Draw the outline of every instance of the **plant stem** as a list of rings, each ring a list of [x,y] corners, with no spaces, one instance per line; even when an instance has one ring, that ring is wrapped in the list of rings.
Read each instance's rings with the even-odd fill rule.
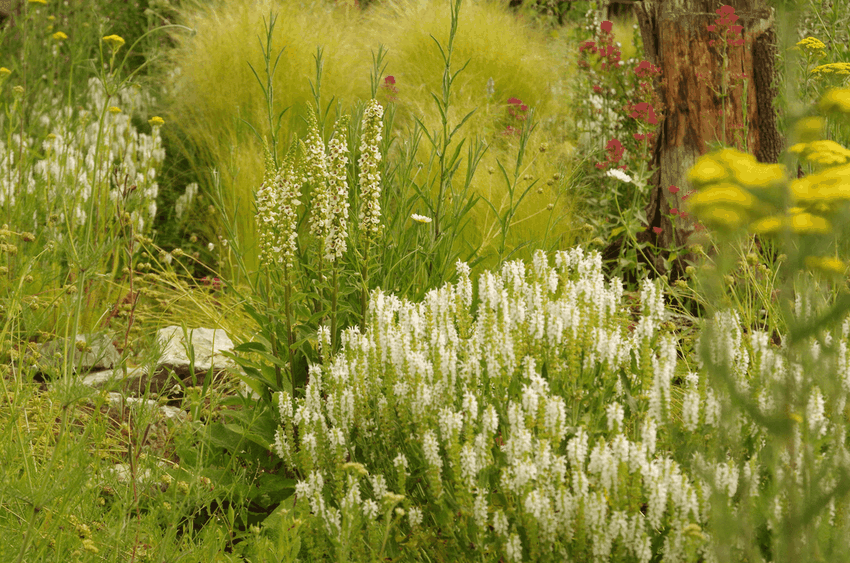
[[[332,270],[332,289],[331,312],[331,319],[330,336],[331,340],[330,351],[328,356],[332,355],[336,347],[337,314],[338,300],[338,291],[339,287],[338,280],[338,268],[335,261]]]
[[[270,276],[268,268],[265,268],[266,282],[267,312],[269,321],[269,325],[271,328],[270,336],[272,351],[272,355],[276,358],[278,358],[279,350],[279,345],[277,341],[277,332],[275,326],[274,318],[271,312],[273,306]],[[279,389],[282,389],[282,377],[280,365],[275,364],[275,370],[276,382]]]
[[[283,267],[284,283],[284,303],[286,320],[287,338],[287,356],[289,361],[290,371],[290,384],[294,383],[294,364],[292,348],[293,344],[291,305],[290,301],[291,297],[291,282],[289,274],[289,267],[285,263]],[[282,379],[279,371],[277,372],[278,386],[282,389],[283,384]]]

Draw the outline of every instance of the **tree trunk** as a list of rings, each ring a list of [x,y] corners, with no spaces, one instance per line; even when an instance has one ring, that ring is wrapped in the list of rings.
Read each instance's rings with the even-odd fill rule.
[[[728,0],[740,19],[730,24],[743,26],[742,35],[734,36],[728,25],[719,25],[718,3],[705,0],[644,0],[633,5],[640,27],[647,60],[661,68],[662,74],[653,84],[664,107],[655,109],[657,114],[663,114],[653,148],[650,200],[645,208],[648,225],[645,231],[637,234],[637,242],[650,242],[662,249],[658,255],[645,254],[642,261],[652,263],[660,274],[669,273],[672,279],[683,277],[688,249],[682,249],[669,270],[664,265],[670,249],[695,243],[693,216],[675,216],[675,223],[669,220],[671,209],[683,210],[685,197],[691,189],[686,180],[686,174],[700,156],[709,152],[711,143],[721,143],[755,155],[760,162],[777,162],[783,143],[778,131],[773,101],[776,96],[775,71],[776,39],[773,10],[765,0]],[[725,104],[720,94],[724,76],[723,57],[724,49],[728,60]],[[743,46],[724,45],[720,34],[726,28],[728,39],[744,38]],[[736,75],[744,75],[743,80],[729,80]],[[716,25],[715,31],[709,31],[708,25]],[[661,228],[657,235],[653,228]],[[680,190],[669,190],[674,185]]]

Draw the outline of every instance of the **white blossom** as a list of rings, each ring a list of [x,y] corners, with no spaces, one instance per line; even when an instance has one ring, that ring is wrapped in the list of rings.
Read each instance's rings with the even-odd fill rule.
[[[632,178],[628,175],[620,170],[615,168],[614,168],[610,169],[606,172],[606,176],[614,178],[619,180],[625,183],[632,183]]]

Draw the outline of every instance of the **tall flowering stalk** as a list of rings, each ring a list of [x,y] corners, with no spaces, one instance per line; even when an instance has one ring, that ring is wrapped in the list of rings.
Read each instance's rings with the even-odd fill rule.
[[[338,281],[339,262],[347,249],[347,237],[349,202],[348,197],[349,189],[347,181],[346,169],[348,162],[347,130],[350,117],[344,115],[336,121],[334,137],[328,143],[330,162],[330,168],[328,176],[328,208],[329,212],[326,230],[324,236],[324,245],[325,259],[331,263],[332,271],[331,338],[335,339],[337,324],[338,292],[339,288]],[[333,351],[334,340],[330,344]]]
[[[363,281],[363,286],[361,294],[361,317],[365,322],[368,292],[368,267],[371,245],[380,235],[382,231],[380,220],[380,183],[381,179],[378,167],[381,160],[380,145],[382,138],[382,126],[383,108],[374,97],[368,103],[365,109],[363,119],[363,133],[361,137],[361,155],[359,160],[361,197],[359,218],[360,224],[360,230],[364,251],[363,260],[361,264]]]
[[[290,378],[294,376],[291,348],[293,341],[291,305],[292,282],[290,272],[294,266],[294,260],[297,247],[297,209],[300,204],[300,185],[297,181],[298,175],[295,168],[298,145],[293,142],[281,168],[275,169],[274,158],[266,143],[265,147],[265,174],[263,183],[256,195],[260,253],[260,263],[266,267],[267,288],[271,289],[270,268],[274,265],[280,266],[282,270],[284,293],[284,303],[288,346],[287,350],[290,366]],[[276,357],[278,352],[275,332],[272,330],[272,352]],[[279,366],[275,366],[277,385],[281,387],[283,382]],[[268,307],[272,308],[272,291],[267,291]]]
[[[316,115],[311,106],[308,112],[308,136],[304,144],[306,159],[306,173],[303,180],[311,186],[312,211],[309,221],[310,233],[319,239],[319,276],[322,277],[323,266],[326,255],[326,239],[332,219],[331,218],[328,169],[324,143],[318,124]]]
[[[304,149],[307,156],[305,181],[310,183],[312,190],[312,212],[309,226],[311,234],[317,238],[319,243],[319,264],[318,271],[320,283],[324,281],[325,262],[330,263],[332,273],[331,334],[336,334],[336,317],[338,293],[338,261],[344,254],[347,248],[348,200],[348,187],[346,169],[348,162],[348,151],[346,135],[349,117],[341,116],[335,125],[334,136],[328,144],[327,154],[318,123],[316,113],[311,109],[308,119],[309,130],[307,139],[304,143]]]

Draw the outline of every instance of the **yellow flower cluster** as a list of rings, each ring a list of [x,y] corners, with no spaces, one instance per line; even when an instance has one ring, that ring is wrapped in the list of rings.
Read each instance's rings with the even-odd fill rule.
[[[850,162],[850,151],[834,141],[828,140],[817,140],[805,143],[797,143],[788,149],[789,153],[797,154],[800,160],[807,162],[819,168],[841,165]]]
[[[812,69],[811,73],[820,77],[828,74],[845,75],[850,75],[850,63],[842,62],[837,63],[833,63],[822,65]]]
[[[60,31],[53,34],[52,37],[57,40],[63,40],[68,39],[68,36],[63,32]]]
[[[800,179],[787,180],[785,167],[777,164],[761,164],[752,155],[729,149],[702,156],[688,174],[688,179],[698,191],[685,203],[703,223],[714,228],[735,231],[744,226],[753,234],[774,235],[788,231],[795,235],[806,236],[832,235],[833,231],[832,217],[850,201],[850,150],[833,141],[821,139],[825,123],[821,116],[802,118],[795,126],[795,135],[799,141],[787,150],[802,161],[814,165],[815,172]],[[850,90],[833,90],[824,95],[818,106],[822,113],[836,111],[850,114]],[[805,267],[833,274],[844,274],[847,264],[833,257],[807,256],[804,261]],[[786,190],[793,206],[786,212],[782,212]]]
[[[830,89],[821,99],[818,105],[818,109],[823,113],[827,113],[836,112],[850,115],[850,89]]]
[[[817,39],[812,37],[807,37],[796,44],[795,50],[801,50],[818,58],[822,58],[826,55],[825,51],[826,47],[824,43]]]
[[[790,186],[791,197],[794,204],[813,209],[824,214],[828,208],[850,200],[850,164],[843,165],[830,167],[820,172],[793,181]]]
[[[785,169],[782,165],[760,163],[751,155],[731,149],[725,149],[715,153],[701,157],[689,172],[688,179],[699,191],[691,197],[687,204],[694,214],[698,215],[703,222],[710,226],[735,230],[741,226],[775,212],[781,200],[781,190],[785,183]]]
[[[125,44],[125,40],[121,37],[115,34],[103,37],[103,41],[108,44],[112,51],[113,55]]]

